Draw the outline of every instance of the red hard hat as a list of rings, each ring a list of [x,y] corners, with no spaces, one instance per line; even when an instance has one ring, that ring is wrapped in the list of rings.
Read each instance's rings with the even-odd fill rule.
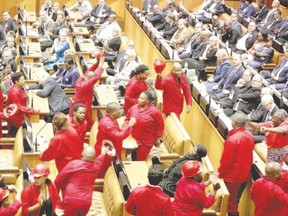
[[[103,57],[104,56],[104,52],[101,50],[97,49],[91,54],[94,58],[95,57],[99,59]]]
[[[7,197],[8,197],[9,194],[9,190],[6,190],[2,188],[0,188],[0,203],[2,201]]]
[[[165,61],[156,59],[154,62],[154,68],[156,73],[161,73],[164,69],[166,65]]]
[[[50,171],[47,165],[42,163],[40,163],[36,165],[33,170],[32,176],[35,177],[40,177],[45,175],[49,175],[50,173]]]
[[[191,161],[193,160],[185,162],[182,166],[182,172],[183,176],[187,178],[196,176],[198,173],[202,172],[202,165],[201,163],[197,161]]]

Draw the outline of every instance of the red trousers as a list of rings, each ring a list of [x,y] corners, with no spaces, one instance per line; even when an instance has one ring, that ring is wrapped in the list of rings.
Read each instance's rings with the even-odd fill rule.
[[[240,198],[246,186],[247,182],[241,183],[237,183],[225,182],[225,184],[230,194],[228,202],[228,213],[238,213],[238,206]]]
[[[152,147],[151,145],[151,147],[144,145],[138,145],[138,149],[136,151],[136,160],[139,161],[145,161]]]
[[[91,204],[91,203],[84,200],[66,199],[62,206],[64,211],[64,215],[71,216],[86,216],[89,211]]]

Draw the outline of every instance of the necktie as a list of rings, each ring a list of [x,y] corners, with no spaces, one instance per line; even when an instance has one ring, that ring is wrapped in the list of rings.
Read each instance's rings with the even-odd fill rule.
[[[265,117],[264,122],[265,122],[269,121],[270,113],[270,111],[268,111]]]

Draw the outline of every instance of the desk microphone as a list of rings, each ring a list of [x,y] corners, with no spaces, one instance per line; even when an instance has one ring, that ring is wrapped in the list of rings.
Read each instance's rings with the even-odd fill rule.
[[[39,134],[45,127],[48,123],[47,121],[37,133],[35,139],[35,145],[34,143],[35,147],[35,152],[39,151],[38,150],[38,147],[37,138]]]

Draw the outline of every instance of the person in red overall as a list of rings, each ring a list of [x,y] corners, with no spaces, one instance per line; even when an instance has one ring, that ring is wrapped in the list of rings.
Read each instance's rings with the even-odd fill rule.
[[[163,192],[160,186],[157,185],[162,181],[163,175],[163,169],[161,165],[155,163],[149,170],[148,175],[148,179],[149,183],[145,186],[141,186],[134,188],[128,198],[127,203],[125,207],[127,212],[134,215],[141,216],[147,216],[145,215],[154,216],[174,216],[174,214],[171,202],[170,197]]]
[[[273,161],[271,162],[267,162],[265,167],[265,171],[266,175],[263,177],[256,180],[252,186],[250,192],[250,196],[254,203],[255,207],[254,216],[286,216],[288,212],[288,193],[283,190],[279,185],[279,181],[281,174],[281,167],[279,163]]]
[[[202,165],[199,161],[186,161],[182,166],[182,176],[177,184],[173,205],[175,216],[201,216],[202,214],[203,208],[209,208],[214,204],[215,200],[215,196],[216,192],[220,187],[219,182],[213,186],[213,189],[209,195],[205,195],[205,187],[212,183],[210,179],[206,182],[202,182]]]
[[[224,145],[224,149],[221,157],[220,164],[218,170],[219,174],[219,178],[223,178],[227,188],[230,194],[228,202],[228,216],[238,216],[238,204],[243,191],[245,188],[247,183],[251,176],[250,171],[253,163],[253,159],[254,139],[252,134],[247,130],[245,126],[246,122],[246,115],[242,113],[236,113],[231,117],[232,125],[233,129],[231,130],[226,138]]]
[[[288,155],[284,158],[283,162],[280,163],[280,164],[282,168],[282,172],[281,177],[279,183],[279,184],[286,193],[288,193]]]
[[[15,114],[10,116],[7,120],[8,124],[8,132],[10,136],[14,137],[16,134],[19,128],[21,127],[24,120],[24,116],[27,115],[31,115],[35,113],[39,113],[39,110],[36,110],[32,108],[27,107],[27,101],[28,97],[23,88],[25,84],[25,80],[22,72],[17,72],[13,75],[12,80],[14,84],[9,90],[8,93],[8,98],[6,102],[6,107],[10,105],[11,104],[16,104],[17,106],[17,110]]]
[[[76,130],[72,127],[68,125],[67,120],[67,116],[62,113],[56,113],[53,118],[52,122],[55,135],[50,141],[48,148],[40,154],[40,160],[45,161],[49,161],[54,159],[57,167],[58,173],[63,169],[66,164],[72,160],[81,158],[81,154],[83,150],[83,143],[80,138]]]
[[[80,138],[83,143],[85,142],[85,137],[87,129],[87,122],[85,119],[86,113],[86,109],[84,105],[85,104],[75,104],[75,106],[73,108],[73,116],[71,117],[69,117],[68,121],[69,125],[71,125],[77,132]]]
[[[112,142],[116,151],[117,156],[121,161],[121,156],[122,144],[123,140],[128,137],[131,133],[132,131],[132,127],[135,123],[135,118],[131,118],[129,122],[125,127],[121,129],[118,124],[117,119],[121,117],[122,111],[122,110],[119,104],[115,102],[112,102],[107,105],[106,112],[107,114],[99,121],[97,139],[96,143],[94,147],[96,152],[96,156],[98,157],[100,155],[102,146],[103,140],[108,140]],[[98,176],[99,178],[103,178],[107,170],[110,166],[113,159],[113,157],[106,155],[102,166]]]
[[[162,116],[159,110],[155,106],[150,103],[152,97],[151,92],[145,91],[140,94],[138,101],[138,104],[136,104],[130,108],[127,114],[125,122],[129,122],[131,118],[136,118],[136,124],[133,126],[132,133],[133,138],[137,141],[138,148],[136,151],[136,161],[142,161],[146,159],[154,143],[158,146],[161,144],[161,139],[163,135],[164,128],[164,124]]]
[[[63,210],[59,208],[61,208],[61,200],[55,185],[51,181],[48,177],[50,171],[47,165],[40,163],[35,166],[33,170],[32,176],[34,177],[34,183],[31,184],[25,187],[21,194],[22,206],[22,216],[41,216],[43,215],[48,216],[52,216],[55,214],[59,216],[63,215]]]
[[[100,78],[104,70],[103,67],[104,60],[104,56],[100,55],[102,56],[99,59],[96,55],[97,62],[90,67],[85,74],[78,79],[75,84],[75,94],[72,99],[72,102],[71,107],[69,112],[69,116],[72,117],[73,115],[73,108],[77,103],[81,103],[85,105],[86,109],[86,116],[85,118],[87,122],[87,131],[89,131],[93,125],[94,121],[91,115],[91,111],[93,96],[94,91],[93,88],[95,84]],[[98,65],[99,62],[99,67]]]
[[[177,62],[176,61],[173,65],[171,72],[166,76],[163,79],[161,73],[158,73],[157,76],[155,83],[155,88],[159,90],[163,90],[163,111],[162,111],[166,116],[173,112],[177,115],[180,120],[180,115],[183,109],[184,97],[186,102],[187,108],[186,107],[187,112],[190,112],[192,104],[192,100],[191,91],[188,83],[184,74],[183,75],[181,64]]]
[[[127,85],[124,97],[124,112],[126,116],[128,112],[128,111],[133,105],[137,104],[138,99],[140,94],[144,91],[148,90],[148,86],[145,80],[146,80],[149,75],[149,68],[145,65],[140,65],[136,67],[136,69],[131,72],[130,76],[130,80]]]
[[[87,146],[83,151],[81,160],[74,160],[68,163],[61,172],[60,172],[55,180],[55,184],[58,190],[62,189],[63,203],[63,209],[66,215],[73,216],[86,215],[90,208],[92,201],[93,185],[96,178],[98,174],[106,153],[107,153],[109,149],[108,145],[107,147],[103,146],[101,150],[101,155],[95,159],[95,151],[93,147]]]
[[[20,193],[19,193],[16,191],[17,194],[15,199],[11,205],[11,201],[9,199],[9,191],[8,189],[4,189],[0,187],[0,215],[7,216],[12,216],[16,215],[16,214],[21,206],[20,199]]]
[[[260,132],[265,133],[265,141],[268,147],[267,161],[275,161],[280,163],[288,152],[288,123],[285,121],[288,116],[286,111],[282,109],[280,109],[275,112],[272,117],[272,121],[269,121],[261,123],[251,122],[248,119],[248,122],[252,129]]]

